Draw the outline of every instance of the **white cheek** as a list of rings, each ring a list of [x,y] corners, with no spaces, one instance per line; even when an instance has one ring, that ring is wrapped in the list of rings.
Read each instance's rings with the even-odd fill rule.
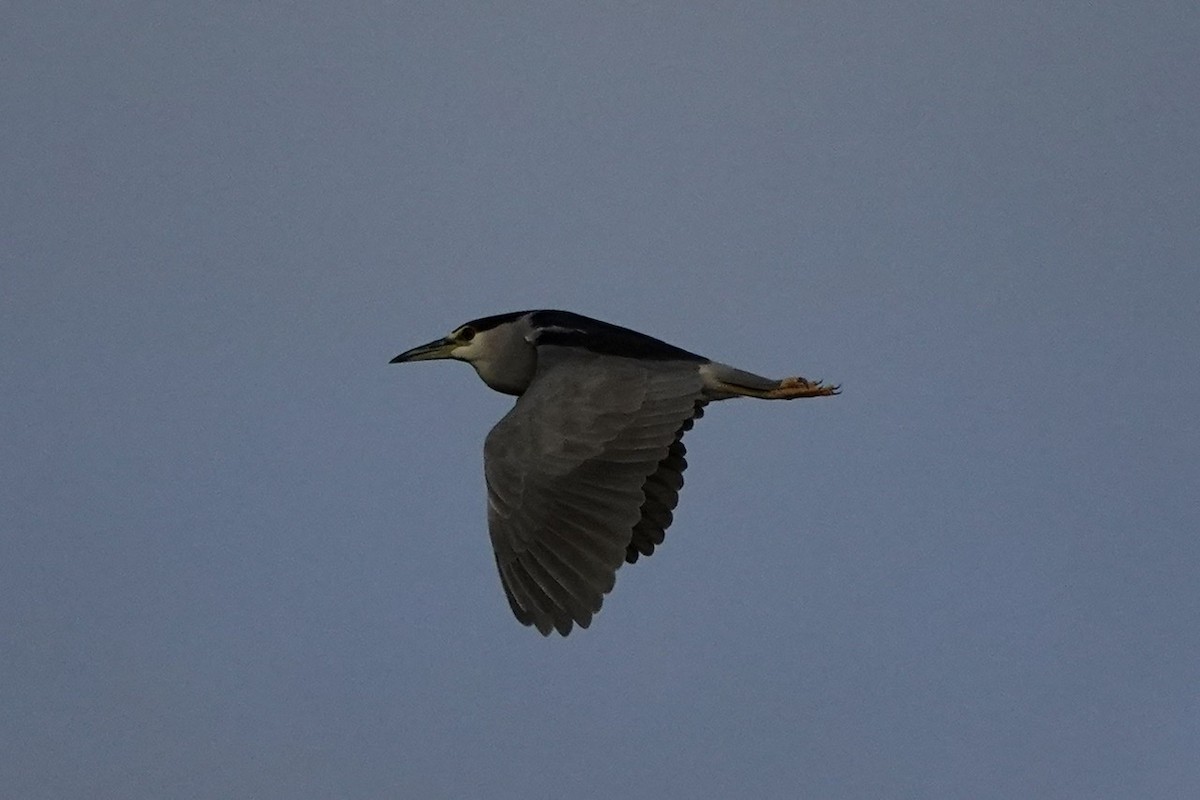
[[[471,342],[459,345],[449,352],[451,357],[462,361],[473,362],[480,358],[482,354],[481,349],[478,345],[478,338]]]

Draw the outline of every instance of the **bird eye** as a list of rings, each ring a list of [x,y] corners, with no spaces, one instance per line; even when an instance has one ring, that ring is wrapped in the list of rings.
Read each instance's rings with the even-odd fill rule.
[[[476,332],[473,328],[468,326],[461,329],[457,338],[463,342],[469,342],[475,337]]]

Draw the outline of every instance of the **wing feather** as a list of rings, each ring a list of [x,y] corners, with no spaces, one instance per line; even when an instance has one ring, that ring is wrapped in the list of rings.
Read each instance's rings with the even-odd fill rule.
[[[673,521],[673,511],[678,502],[678,494],[684,483],[683,473],[687,466],[686,449],[682,441],[684,434],[693,428],[695,420],[703,416],[706,400],[698,400],[692,416],[684,421],[680,427],[666,457],[659,464],[655,473],[648,478],[644,486],[645,500],[642,509],[642,517],[634,528],[624,559],[629,563],[635,563],[639,557],[652,555],[656,546],[663,543],[666,530]]]
[[[504,590],[517,619],[547,635],[554,629],[566,636],[574,623],[586,628],[615,582],[615,572],[632,551],[648,554],[662,538],[677,499],[684,462],[681,438],[702,402],[702,379],[694,362],[643,361],[554,346],[540,346],[536,377],[508,414],[492,430],[485,445],[485,475],[488,487],[489,529]]]

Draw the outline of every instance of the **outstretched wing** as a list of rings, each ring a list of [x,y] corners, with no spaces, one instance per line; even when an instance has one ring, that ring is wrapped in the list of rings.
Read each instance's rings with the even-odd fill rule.
[[[683,436],[703,414],[704,401],[697,401],[693,416],[682,424],[669,448],[667,456],[660,462],[655,472],[648,477],[643,487],[645,497],[641,511],[641,518],[632,531],[631,540],[626,549],[625,561],[629,563],[636,563],[640,556],[652,556],[656,546],[663,543],[666,530],[673,521],[673,511],[678,502],[678,495],[684,483],[683,473],[687,467],[686,448],[682,440]]]
[[[489,529],[505,593],[517,619],[547,635],[554,629],[565,636],[575,623],[586,628],[615,582],[615,571],[626,559],[637,527],[659,543],[681,484],[682,451],[679,439],[702,402],[702,380],[695,362],[660,360],[650,362],[549,345],[539,346],[537,375],[513,408],[489,433],[484,447]],[[665,525],[661,506],[668,506]]]

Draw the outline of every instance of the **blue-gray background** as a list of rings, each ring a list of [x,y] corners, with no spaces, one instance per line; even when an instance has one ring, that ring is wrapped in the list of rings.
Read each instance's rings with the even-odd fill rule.
[[[13,798],[326,797],[1200,797],[1200,428],[1200,146],[1200,13],[1194,3],[657,4],[652,10],[604,5],[61,3],[12,3],[2,15],[2,202],[0,795]],[[714,408],[688,438],[693,467],[666,547],[627,570],[590,631],[546,641],[509,617],[485,535],[481,440],[510,404],[458,363],[389,367],[388,358],[476,316],[531,307],[564,307],[627,325],[750,370],[842,381],[842,398],[791,403],[730,402]]]

